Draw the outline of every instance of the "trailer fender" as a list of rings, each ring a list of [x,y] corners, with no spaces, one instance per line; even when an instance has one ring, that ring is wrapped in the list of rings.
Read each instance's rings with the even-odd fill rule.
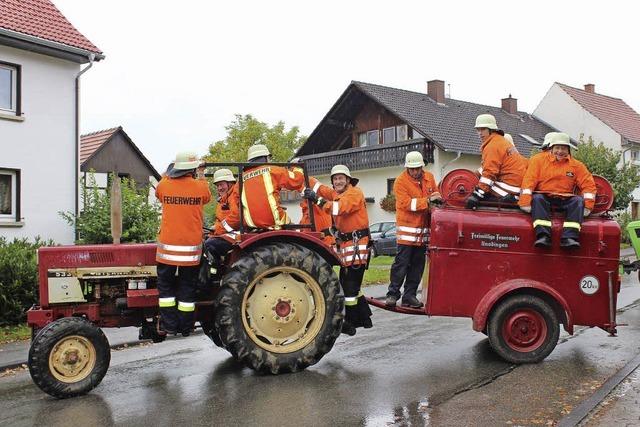
[[[564,297],[553,288],[544,283],[536,281],[523,279],[514,279],[502,283],[490,290],[481,300],[476,307],[472,318],[474,330],[480,332],[485,330],[488,317],[495,304],[508,294],[516,294],[523,290],[534,289],[545,294],[556,302],[561,307],[565,314],[566,320],[564,328],[569,334],[573,334],[573,323],[571,310]]]

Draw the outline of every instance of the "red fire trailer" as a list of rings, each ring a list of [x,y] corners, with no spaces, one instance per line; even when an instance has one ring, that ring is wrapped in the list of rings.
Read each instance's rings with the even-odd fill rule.
[[[390,308],[396,312],[434,316],[470,317],[473,323],[473,329],[488,335],[492,347],[502,358],[515,363],[539,362],[552,352],[557,343],[560,323],[570,335],[576,325],[599,327],[613,335],[616,331],[616,299],[621,286],[618,272],[620,231],[618,224],[606,214],[613,201],[611,186],[602,178],[596,177],[598,192],[594,212],[583,222],[580,234],[581,247],[576,250],[561,249],[559,244],[563,218],[561,213],[554,214],[552,232],[553,248],[534,248],[535,238],[530,215],[522,212],[515,206],[487,205],[476,210],[464,209],[464,200],[478,180],[470,171],[458,170],[447,175],[440,186],[448,206],[432,210],[428,278],[423,289],[425,309]],[[369,304],[386,309],[384,301],[368,298]]]

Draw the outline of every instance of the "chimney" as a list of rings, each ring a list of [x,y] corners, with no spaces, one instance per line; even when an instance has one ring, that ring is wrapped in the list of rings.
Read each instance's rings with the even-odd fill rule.
[[[504,98],[500,101],[502,101],[502,109],[508,113],[511,114],[517,114],[517,100],[516,98],[512,98],[511,94],[509,94],[508,98]]]
[[[584,90],[589,93],[595,93],[595,84],[593,84],[589,83],[584,85]]]
[[[445,101],[444,89],[445,85],[443,80],[432,80],[427,82],[428,86],[428,96],[433,99],[436,103],[443,104]]]

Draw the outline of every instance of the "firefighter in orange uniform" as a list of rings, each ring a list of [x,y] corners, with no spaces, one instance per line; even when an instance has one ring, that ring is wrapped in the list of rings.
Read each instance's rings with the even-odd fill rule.
[[[527,213],[531,213],[536,236],[535,247],[551,247],[551,222],[550,211],[552,206],[565,211],[566,215],[563,225],[560,246],[568,249],[580,247],[579,236],[582,222],[584,217],[589,215],[595,204],[596,186],[592,175],[583,163],[571,157],[570,152],[571,145],[569,136],[564,133],[554,133],[549,139],[550,151],[540,153],[532,158],[522,184],[522,192],[519,203],[520,208]],[[575,195],[573,191],[576,186],[581,195]]]
[[[489,114],[481,114],[476,118],[475,127],[482,142],[481,148],[482,156],[479,182],[471,195],[467,200],[466,207],[470,209],[475,209],[481,201],[499,201],[505,203],[515,203],[518,199],[521,183],[527,167],[527,160],[519,154],[516,148],[504,138],[504,132],[497,127],[495,117]]]
[[[328,246],[332,246],[335,244],[335,240],[330,231],[332,224],[332,217],[330,213],[323,210],[316,204],[313,205],[315,227],[315,231],[323,233],[324,237],[323,240]],[[322,184],[315,177],[310,177],[309,182],[312,190],[319,196],[329,201],[333,200],[334,190],[327,186]],[[309,224],[310,220],[307,200],[303,199],[300,204],[302,211],[302,217],[299,224]]]
[[[391,268],[390,283],[386,299],[386,306],[394,307],[401,295],[400,290],[404,282],[404,293],[402,297],[402,306],[414,308],[419,308],[423,305],[416,297],[417,290],[425,267],[426,257],[426,246],[428,241],[430,204],[441,204],[442,199],[437,187],[434,176],[423,168],[425,164],[421,153],[417,151],[407,153],[405,161],[405,169],[394,182],[393,190],[396,197],[396,230],[398,251]]]
[[[169,169],[156,188],[156,195],[162,206],[162,216],[156,254],[160,315],[159,334],[181,334],[188,337],[194,326],[195,296],[202,246],[203,207],[210,201],[211,195],[208,184],[205,180],[195,180],[196,169],[201,163],[194,152],[182,152],[177,154],[173,167]]]
[[[237,233],[233,232],[225,232],[224,227],[221,226],[222,221],[226,219],[230,212],[229,200],[233,198],[234,191],[237,191],[235,184],[236,180],[231,170],[227,169],[218,169],[214,174],[213,181],[217,191],[217,202],[214,227],[214,231],[210,235],[205,244],[206,249],[214,258],[216,265],[219,265],[222,257],[231,249],[237,238]]]
[[[290,219],[280,204],[280,189],[302,191],[304,184],[304,176],[302,170],[298,168],[290,170],[279,166],[259,165],[246,169],[243,173],[242,205],[244,225],[254,230],[279,229],[285,224],[290,223]],[[229,199],[230,214],[216,227],[216,232],[231,233],[239,229],[240,223],[240,196],[237,188]],[[270,161],[270,153],[267,147],[261,144],[255,144],[248,149],[248,161],[256,163],[266,163]]]
[[[343,165],[335,165],[331,171],[331,179],[334,191],[333,202],[319,196],[311,189],[305,189],[304,197],[311,200],[332,216],[334,224],[337,229],[336,240],[338,251],[342,264],[340,271],[340,280],[345,296],[345,321],[342,328],[342,332],[348,335],[355,335],[357,327],[372,328],[371,311],[361,291],[361,286],[365,270],[367,268],[369,252],[369,221],[363,192],[356,186],[359,180],[352,177],[348,168]]]

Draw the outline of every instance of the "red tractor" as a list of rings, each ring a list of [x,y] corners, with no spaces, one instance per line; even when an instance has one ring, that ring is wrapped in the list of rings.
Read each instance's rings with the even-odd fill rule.
[[[333,269],[340,261],[330,247],[323,243],[323,234],[309,231],[314,221],[312,216],[310,225],[294,225],[289,229],[241,233],[241,240],[225,258],[224,265],[217,268],[215,275],[209,277],[210,266],[204,261],[201,270],[200,297],[196,305],[196,318],[206,334],[219,346],[225,348],[237,359],[255,370],[274,374],[298,371],[316,363],[330,350],[342,329],[344,300],[338,278]],[[100,327],[140,326],[140,338],[160,342],[165,338],[157,334],[158,298],[155,254],[156,244],[123,244],[45,247],[38,250],[40,302],[28,312],[28,324],[32,327],[33,337],[28,360],[29,369],[34,382],[46,393],[61,398],[84,394],[98,385],[106,373],[110,360],[110,345]],[[237,166],[241,173],[246,164],[210,164],[206,166]]]

